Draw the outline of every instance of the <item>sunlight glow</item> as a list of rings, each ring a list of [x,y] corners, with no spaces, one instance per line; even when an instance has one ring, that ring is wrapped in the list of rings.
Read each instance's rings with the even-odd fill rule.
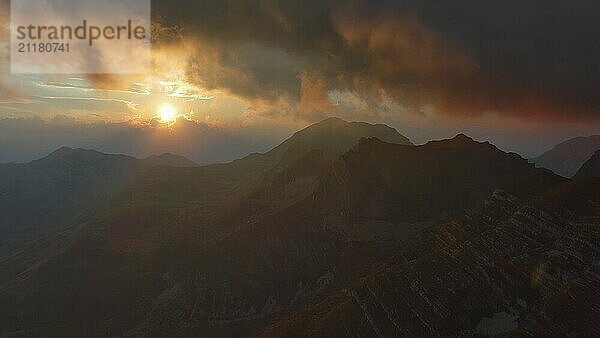
[[[166,105],[164,105],[159,108],[158,115],[160,122],[168,124],[172,124],[176,122],[177,116],[175,110],[172,106]]]

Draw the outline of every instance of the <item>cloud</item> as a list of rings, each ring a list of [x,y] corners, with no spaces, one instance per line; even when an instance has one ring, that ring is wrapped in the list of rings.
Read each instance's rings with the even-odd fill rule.
[[[157,2],[154,7],[165,27],[179,27],[167,40],[193,41],[195,52],[191,52],[186,75],[190,81],[210,90],[222,90],[248,100],[254,112],[273,115],[284,106],[280,115],[291,114],[311,121],[324,114],[343,114],[338,107],[323,100],[332,92],[346,92],[368,104],[367,114],[379,114],[380,100],[386,96],[416,115],[426,107],[434,107],[434,113],[455,118],[472,117],[490,112],[515,117],[555,120],[598,120],[600,112],[600,61],[600,41],[597,33],[600,29],[600,3],[589,0],[574,2],[553,2],[534,0],[524,3],[513,0],[492,3],[473,0],[442,2],[431,0],[325,0],[283,1],[267,0],[207,0],[199,2],[175,0]]]
[[[0,83],[0,97],[12,97],[16,95],[17,91],[14,87],[9,86],[1,82]]]
[[[10,12],[10,0],[0,0],[0,42],[5,42],[9,40],[9,36]]]
[[[318,74],[313,74],[306,72],[299,74],[299,78],[301,87],[301,95],[298,106],[299,111],[306,117],[313,117],[310,119],[314,120],[321,118],[323,113],[334,111],[334,107],[330,101],[328,95],[328,90],[326,80]]]

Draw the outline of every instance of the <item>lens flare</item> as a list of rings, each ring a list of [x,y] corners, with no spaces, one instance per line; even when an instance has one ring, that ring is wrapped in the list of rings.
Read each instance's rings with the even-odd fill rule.
[[[168,124],[172,124],[176,121],[177,117],[175,109],[171,106],[167,105],[164,105],[159,108],[158,115],[160,122]]]

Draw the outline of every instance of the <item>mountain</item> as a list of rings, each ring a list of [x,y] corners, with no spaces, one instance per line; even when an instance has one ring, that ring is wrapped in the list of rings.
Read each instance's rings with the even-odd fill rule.
[[[194,163],[182,157],[168,154],[150,157],[142,160],[122,155],[108,155],[96,151],[63,147],[44,158],[24,164],[8,164],[0,165],[0,235],[3,241],[30,239],[51,229],[63,227],[69,224],[75,224],[89,215],[98,205],[107,201],[114,193],[150,168],[158,166],[194,166]]]
[[[329,119],[299,132],[266,154],[255,154],[230,163],[200,167],[151,167],[106,197],[104,202],[66,227],[50,232],[0,253],[0,335],[55,336],[316,336],[449,336],[487,334],[566,336],[571,335],[596,336],[600,279],[594,260],[599,251],[597,229],[600,225],[600,182],[593,178],[571,181],[544,169],[538,169],[516,154],[503,152],[491,144],[478,142],[464,135],[419,146],[412,145],[391,128]]]
[[[581,167],[596,151],[600,149],[600,135],[585,137],[579,137],[571,139],[559,144],[539,157],[531,159],[532,162],[541,167],[547,168],[564,177],[572,178]]]
[[[48,181],[55,184],[58,192],[65,185],[55,178],[68,168],[85,168],[93,175],[83,175],[82,182],[88,177],[95,184],[73,184],[81,189],[68,192],[87,213],[70,222],[71,226],[22,245],[0,260],[3,273],[0,277],[1,308],[17,308],[19,318],[1,317],[0,324],[31,329],[29,315],[45,317],[55,323],[70,323],[73,318],[82,319],[81,326],[103,317],[99,313],[89,314],[92,308],[111,311],[121,306],[128,310],[131,303],[115,298],[116,294],[128,295],[134,303],[149,284],[154,282],[163,269],[171,270],[210,255],[197,253],[188,260],[181,261],[180,250],[189,250],[194,253],[200,248],[222,240],[234,232],[245,219],[304,197],[310,190],[304,178],[312,177],[315,172],[325,170],[335,158],[355,145],[361,137],[377,136],[392,142],[411,144],[393,129],[385,126],[362,123],[350,123],[337,119],[328,119],[294,135],[272,151],[265,154],[256,154],[231,163],[199,167],[175,167],[153,166],[140,173],[132,168],[143,163],[123,156],[110,156],[118,170],[95,158],[104,155],[83,150],[73,157],[72,150],[65,148],[40,161],[38,173]],[[74,217],[69,212],[80,208],[62,208],[58,198],[55,204],[48,205],[36,215],[31,216],[31,222],[39,227],[43,214],[50,215],[64,209],[61,218]],[[25,295],[45,297],[51,294],[55,296],[47,312],[29,302],[29,296],[20,299],[11,297],[17,289]],[[276,194],[261,195],[277,186],[296,186],[293,201],[280,200]],[[66,283],[77,289],[77,294],[90,296],[99,306],[87,307],[64,292]],[[116,293],[92,292],[88,287],[103,281],[115,288]],[[21,189],[37,186],[24,180],[36,171],[30,169],[16,185]],[[151,259],[150,277],[139,270],[140,259]],[[84,310],[79,314],[63,314],[61,319],[54,317],[65,308]],[[33,195],[52,196],[52,183],[51,187]],[[36,285],[46,285],[41,294],[31,293]],[[13,205],[26,209],[22,200],[13,200]],[[111,177],[118,171],[119,175],[113,180],[93,179]],[[88,262],[94,273],[78,263]],[[107,277],[118,271],[121,276],[115,279]],[[106,194],[98,194],[95,187],[100,187]],[[123,282],[137,287],[130,290]],[[157,162],[154,156],[145,162]],[[227,256],[219,255],[217,262]],[[51,331],[52,324],[44,329]],[[131,170],[136,175],[127,175]]]
[[[505,153],[488,143],[480,143],[462,134],[452,139],[430,142],[422,146],[406,146],[389,144],[373,138],[361,140],[359,145],[344,155],[337,163],[328,180],[322,188],[322,198],[325,204],[324,209],[352,219],[382,218],[408,222],[416,222],[434,219],[454,211],[460,211],[480,205],[495,189],[507,186],[535,174],[553,175],[536,170],[521,157],[513,153]]]
[[[156,222],[147,222],[147,214],[160,213],[155,220],[173,217],[181,221],[171,225],[184,227],[191,223],[209,236],[221,236],[222,232],[231,231],[235,223],[241,219],[279,205],[293,202],[306,197],[313,191],[323,175],[337,158],[357,144],[362,137],[380,137],[389,141],[407,145],[412,144],[394,129],[386,126],[355,122],[348,122],[335,118],[330,118],[310,126],[296,133],[269,152],[262,154],[254,154],[230,163],[212,165],[194,168],[154,168],[113,198],[107,209],[113,214],[115,227],[132,231],[138,228],[146,229]]]
[[[190,160],[183,156],[167,153],[159,155],[152,155],[143,160],[148,163],[149,163],[153,166],[180,167],[196,167],[199,165],[194,162]]]
[[[597,322],[600,302],[600,279],[595,261],[600,248],[597,229],[600,224],[600,179],[590,179],[584,182],[564,182],[528,202],[500,189],[487,200],[484,208],[430,228],[409,242],[385,263],[346,284],[344,288],[306,309],[288,314],[266,323],[254,332],[252,336],[261,337],[397,336],[598,336],[600,329]]]
[[[396,256],[408,241],[435,224],[478,209],[497,188],[504,188],[526,200],[535,194],[566,181],[545,170],[536,169],[517,155],[504,153],[488,143],[478,143],[463,135],[421,146],[388,143],[374,138],[362,138],[337,158],[333,155],[338,150],[328,144],[293,142],[295,135],[286,144],[302,144],[222,165],[193,168],[153,168],[118,192],[92,217],[66,232],[43,238],[0,260],[0,309],[17,309],[0,317],[0,325],[7,332],[18,331],[64,335],[89,334],[159,336],[233,336],[246,335],[287,313],[300,313],[304,308],[315,305]]]
[[[582,166],[577,173],[574,178],[579,180],[580,179],[591,177],[600,177],[600,150],[595,152],[595,154],[586,162]]]
[[[239,208],[240,213],[247,212],[252,213],[265,206],[285,202],[289,202],[309,195],[314,190],[333,163],[343,154],[358,144],[362,138],[376,138],[394,144],[409,146],[414,146],[407,138],[399,134],[395,129],[379,124],[375,125],[361,122],[347,122],[338,118],[329,118],[318,123],[312,125],[298,132],[278,146],[263,155],[259,155],[263,164],[268,163],[258,177],[251,183],[245,185],[243,189],[238,189],[238,197],[235,201],[236,205],[244,205]],[[242,217],[237,213],[235,217]]]
[[[236,167],[255,172],[262,173],[270,169],[282,170],[291,165],[311,151],[321,151],[328,162],[331,162],[357,144],[361,138],[374,137],[390,143],[408,145],[412,145],[411,141],[393,128],[382,124],[372,124],[361,122],[348,122],[336,117],[332,117],[309,126],[295,133],[279,145],[264,154],[252,154],[244,158],[219,166],[230,168]]]
[[[362,122],[347,122],[341,119],[333,117],[312,125],[296,133],[290,138],[266,154],[270,157],[282,158],[292,161],[299,158],[308,151],[318,149],[322,151],[326,156],[331,156],[336,157],[344,153],[355,145],[361,138],[370,137],[374,137],[386,142],[405,145],[413,145],[408,139],[400,134],[394,129],[388,126],[381,124],[374,125]]]

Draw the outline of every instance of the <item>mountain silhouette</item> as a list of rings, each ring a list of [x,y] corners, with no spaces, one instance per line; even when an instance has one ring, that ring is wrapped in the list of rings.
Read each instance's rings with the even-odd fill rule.
[[[284,167],[292,164],[309,152],[316,150],[320,151],[331,161],[356,145],[361,138],[368,137],[375,137],[387,142],[398,144],[412,145],[409,139],[399,133],[396,129],[380,124],[370,124],[362,122],[348,122],[339,118],[331,117],[299,131],[271,150],[263,154],[253,154],[239,160],[234,161],[230,164],[240,167],[251,166],[261,170],[270,169],[276,166]]]
[[[186,217],[191,220],[182,223],[200,219],[203,226],[212,229],[204,231],[219,236],[225,228],[230,228],[241,218],[254,214],[282,203],[290,203],[311,193],[324,173],[337,158],[357,144],[362,137],[380,137],[389,141],[407,145],[412,143],[394,129],[386,126],[355,122],[348,122],[335,118],[329,118],[299,131],[270,151],[263,154],[253,154],[233,162],[194,168],[155,168],[144,175],[137,184],[129,186],[126,190],[111,201],[116,213],[123,213],[118,219],[119,229],[131,229],[130,233],[135,233],[134,228],[149,226],[145,221],[147,214],[159,211],[163,214],[182,213],[181,204],[194,205],[194,208],[185,208]],[[132,201],[136,203],[135,208],[123,208]]]
[[[413,145],[408,139],[400,134],[394,129],[385,125],[380,124],[374,125],[362,122],[347,122],[341,119],[332,117],[310,126],[296,133],[283,143],[267,153],[267,156],[283,157],[290,161],[302,156],[307,151],[318,149],[322,151],[326,156],[339,156],[354,146],[360,138],[369,137],[374,137],[386,142],[407,145]]]
[[[591,177],[600,177],[600,150],[599,150],[587,161],[586,161],[577,173],[574,178],[577,179],[581,179]]]
[[[57,204],[30,217],[30,224],[42,224],[47,214],[60,223],[0,250],[0,334],[68,336],[327,336],[409,336],[485,334],[500,325],[499,333],[559,336],[574,333],[593,336],[598,333],[593,321],[600,287],[599,274],[588,270],[598,250],[595,230],[598,225],[599,180],[590,178],[573,181],[534,166],[516,154],[503,152],[489,143],[478,142],[465,135],[415,146],[390,127],[329,119],[300,131],[266,154],[254,154],[230,163],[197,167],[180,158],[166,156],[167,162],[185,166],[163,166],[165,158],[144,160],[64,148],[35,164],[20,165],[22,178],[37,175],[49,188],[34,192],[22,180],[6,180],[35,198],[52,198],[54,191],[68,190],[57,201],[70,207],[61,210]],[[69,178],[70,190],[56,178],[69,169],[78,174]],[[31,199],[11,199],[12,209],[27,208]]]
[[[0,232],[3,240],[13,240],[31,237],[50,228],[58,227],[77,222],[81,215],[93,209],[97,204],[107,200],[111,195],[150,168],[157,166],[194,166],[194,163],[182,157],[168,154],[150,157],[142,160],[123,155],[110,155],[91,150],[77,149],[62,147],[44,158],[24,164],[8,164],[0,165]]]
[[[600,150],[600,135],[585,137],[579,137],[568,140],[559,144],[552,149],[548,151],[536,158],[530,160],[537,165],[549,169],[562,176],[570,178],[574,176],[584,163],[598,150]]]
[[[186,157],[169,153],[165,153],[160,155],[151,155],[143,160],[148,163],[152,166],[180,167],[196,167],[199,165],[194,162],[186,158]]]
[[[462,134],[450,140],[430,142],[422,146],[406,146],[389,144],[376,139],[362,139],[358,146],[343,156],[336,166],[322,189],[325,209],[350,218],[380,218],[415,222],[433,219],[443,214],[465,210],[481,204],[495,189],[508,186],[521,178],[530,176],[537,171],[525,160],[516,154],[507,154],[488,143],[479,143]]]

